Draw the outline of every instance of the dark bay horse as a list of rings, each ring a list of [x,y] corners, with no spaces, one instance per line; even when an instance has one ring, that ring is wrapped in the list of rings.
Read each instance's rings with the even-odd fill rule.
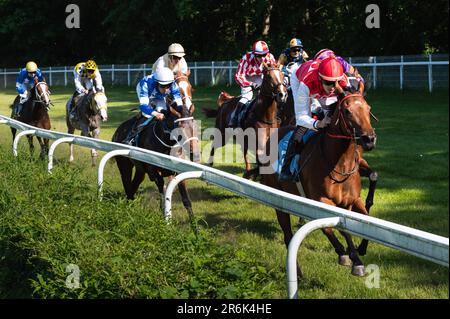
[[[184,147],[189,144],[192,140],[198,138],[194,135],[193,122],[193,108],[188,109],[184,103],[181,114],[171,107],[165,113],[166,119],[159,121],[154,119],[142,130],[137,141],[138,147],[169,155],[169,154],[177,157],[189,156],[189,153],[183,154]],[[128,199],[133,199],[146,174],[156,183],[160,196],[160,203],[162,209],[164,204],[164,177],[170,177],[174,175],[174,172],[152,165],[121,156],[117,156],[116,161],[119,170],[126,195]],[[121,124],[117,129],[112,137],[112,141],[122,143],[128,135],[131,128],[138,119],[139,115],[131,118]],[[187,191],[186,182],[182,181],[178,185],[183,204],[192,220],[193,214],[192,205]],[[194,158],[199,158],[199,154],[194,154]],[[133,168],[136,170],[133,177]],[[178,125],[176,129],[173,128]]]
[[[265,153],[265,144],[270,135],[270,129],[276,129],[279,125],[276,119],[277,111],[279,103],[285,103],[287,98],[287,90],[284,81],[283,74],[280,67],[264,64],[263,73],[263,81],[259,92],[253,105],[244,121],[243,130],[250,128],[254,129],[256,140],[255,142],[257,163],[259,163],[258,158]],[[228,127],[228,119],[230,115],[234,110],[241,96],[234,97],[225,92],[221,92],[217,101],[218,109],[203,109],[203,113],[208,117],[216,117],[215,128],[220,131],[220,137],[214,137],[214,141],[211,148],[210,156],[207,163],[212,166],[214,161],[215,150],[225,145],[230,135],[225,133]],[[258,168],[251,169],[248,157],[249,143],[248,139],[252,137],[245,137],[242,141],[242,145],[245,163],[244,178],[256,177]]]
[[[324,203],[364,214],[368,214],[360,195],[361,185],[359,168],[362,156],[360,146],[367,151],[372,150],[376,143],[376,134],[370,122],[370,107],[361,94],[350,94],[346,95],[342,89],[338,87],[339,100],[333,114],[331,124],[312,138],[304,147],[298,164],[301,169],[300,180],[306,197]],[[365,238],[357,249],[353,243],[351,237],[348,233],[341,231],[348,245],[347,251],[334,234],[331,228],[326,228],[322,230],[332,244],[339,257],[339,263],[348,266],[353,265],[352,274],[362,277],[365,273],[363,264],[358,255],[365,255],[368,242]],[[293,182],[280,182],[276,174],[263,175],[262,182],[266,185],[294,194],[299,195],[301,187]],[[284,241],[287,247],[293,235],[290,220],[290,215],[284,212],[276,210],[278,221],[284,233]],[[292,127],[279,128],[278,137],[280,140]]]
[[[19,121],[43,129],[50,130],[51,124],[48,112],[51,103],[50,96],[50,92],[46,82],[36,82],[34,87],[30,91],[30,95],[28,99],[24,104],[21,113],[15,118]],[[48,152],[49,148],[49,140],[36,136],[41,148],[40,157],[42,160]],[[31,154],[34,153],[33,136],[29,135],[27,136]],[[20,96],[17,96],[14,101],[12,108],[20,102]],[[14,141],[16,133],[16,129],[11,127],[12,136]],[[11,116],[14,117],[14,110]]]
[[[98,138],[100,131],[100,123],[107,120],[107,98],[103,92],[99,92],[95,93],[92,89],[86,94],[81,94],[75,97],[74,103],[75,107],[74,116],[71,116],[70,111],[71,113],[70,107],[72,98],[67,102],[66,109],[66,123],[69,134],[73,134],[76,129],[80,130],[82,136]],[[95,149],[91,149],[92,166],[96,166],[97,153]],[[73,154],[73,145],[70,143],[70,153],[69,160],[71,163],[74,159]]]

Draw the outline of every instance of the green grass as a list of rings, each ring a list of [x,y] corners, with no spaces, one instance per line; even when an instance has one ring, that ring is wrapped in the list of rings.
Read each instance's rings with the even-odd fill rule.
[[[0,196],[1,219],[0,246],[4,256],[0,262],[0,296],[43,297],[145,297],[152,298],[191,297],[286,298],[285,269],[286,252],[274,210],[200,181],[189,181],[189,189],[195,214],[199,218],[202,231],[198,239],[193,239],[186,214],[177,193],[174,200],[173,215],[176,223],[168,228],[161,224],[161,214],[158,208],[158,194],[155,185],[146,179],[140,189],[138,199],[132,202],[125,201],[118,171],[114,163],[108,164],[105,173],[104,202],[95,201],[96,169],[91,167],[89,150],[76,146],[75,163],[68,166],[68,145],[60,146],[55,155],[56,161],[53,176],[46,175],[45,163],[30,161],[25,140],[20,143],[19,159],[13,159],[10,154],[11,134],[4,124],[0,129],[0,177],[2,182]],[[448,92],[437,91],[431,95],[425,92],[383,90],[369,92],[368,101],[380,122],[375,124],[378,136],[377,149],[364,155],[380,177],[371,214],[376,217],[448,237]],[[364,264],[378,264],[381,274],[380,289],[368,289],[363,278],[354,278],[348,269],[337,265],[337,257],[330,244],[319,231],[306,238],[298,256],[306,278],[299,283],[299,298],[448,298],[448,269],[372,242],[369,246],[368,255],[362,258]],[[115,128],[133,113],[129,110],[137,105],[134,89],[117,87],[107,90],[109,102],[109,120],[102,128],[100,138],[110,140]],[[194,94],[197,119],[202,119],[202,129],[213,126],[214,119],[204,119],[201,107],[216,107],[215,101],[222,88],[197,88]],[[53,130],[65,132],[64,105],[72,91],[62,88],[52,88],[54,105],[50,113]],[[67,274],[63,269],[69,263],[80,265],[82,286],[80,290],[69,290],[63,285]],[[0,92],[0,114],[9,115],[14,92]],[[218,161],[215,167],[242,176],[243,163],[227,164]],[[203,141],[203,161],[209,153],[208,141]],[[182,249],[183,238],[188,238],[190,253]],[[165,257],[162,249],[172,249],[180,255],[169,253]],[[235,95],[237,88],[224,88]],[[236,152],[238,159],[241,154],[238,146]],[[368,181],[364,181],[364,197]],[[171,261],[176,264],[171,271]]]

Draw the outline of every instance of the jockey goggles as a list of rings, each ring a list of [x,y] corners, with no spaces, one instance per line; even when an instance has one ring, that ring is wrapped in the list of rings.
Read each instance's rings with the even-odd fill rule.
[[[336,82],[338,81],[329,81],[321,79],[321,83],[325,86],[330,87],[334,87],[336,86]]]

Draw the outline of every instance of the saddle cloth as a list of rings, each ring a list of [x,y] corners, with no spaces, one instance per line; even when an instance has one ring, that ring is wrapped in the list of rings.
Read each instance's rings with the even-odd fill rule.
[[[291,130],[279,141],[278,148],[278,160],[273,163],[272,166],[273,169],[278,175],[281,171],[285,158],[288,145],[291,138],[295,130]],[[290,164],[290,172],[295,175],[299,173],[299,169],[298,165],[300,157],[300,154],[296,154]],[[313,130],[308,130],[303,136],[302,140],[304,145],[308,142],[311,137],[317,134],[317,132]]]
[[[240,112],[238,116],[238,121],[239,125],[238,127],[242,128],[244,123],[243,123],[247,116],[249,112],[255,103],[256,101],[256,99],[252,99],[252,100],[247,102]],[[227,123],[230,123],[232,118],[233,118],[236,111],[236,107],[230,114],[227,119]]]

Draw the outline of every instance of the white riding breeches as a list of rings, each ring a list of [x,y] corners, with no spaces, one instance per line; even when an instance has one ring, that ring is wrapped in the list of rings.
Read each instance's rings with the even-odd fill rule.
[[[241,97],[239,101],[240,102],[245,104],[253,98],[253,91],[251,86],[246,86],[248,87],[241,87]],[[246,76],[246,79],[251,82],[253,83],[253,82],[259,85],[259,87],[262,83],[262,76]]]

